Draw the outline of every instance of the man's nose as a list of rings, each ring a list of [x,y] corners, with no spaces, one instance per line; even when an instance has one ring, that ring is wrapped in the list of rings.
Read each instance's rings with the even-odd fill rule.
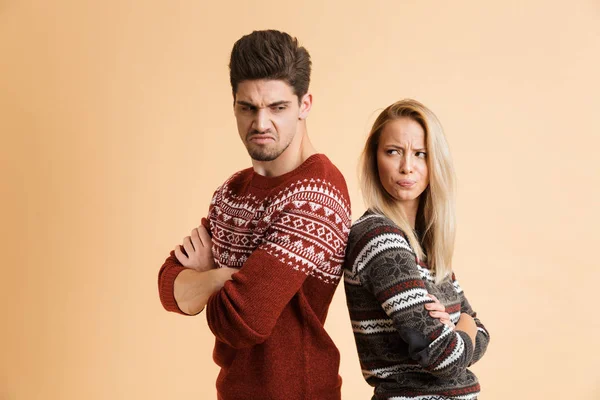
[[[254,120],[254,129],[259,132],[264,132],[270,128],[270,119],[269,114],[267,110],[263,108],[259,108],[256,112]]]

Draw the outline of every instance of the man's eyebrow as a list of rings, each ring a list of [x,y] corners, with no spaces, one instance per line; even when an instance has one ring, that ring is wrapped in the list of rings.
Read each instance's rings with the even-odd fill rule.
[[[283,105],[287,105],[291,104],[291,101],[280,100],[282,101],[277,101],[273,103],[268,104],[267,107],[275,107]],[[249,102],[241,100],[236,100],[237,104],[253,108],[258,108],[257,106]]]
[[[291,101],[288,101],[283,100],[279,101],[269,104],[268,107],[274,107],[283,105],[287,105],[291,104]]]
[[[236,103],[240,105],[242,105],[253,108],[256,108],[256,106],[249,102],[238,100],[236,100]]]

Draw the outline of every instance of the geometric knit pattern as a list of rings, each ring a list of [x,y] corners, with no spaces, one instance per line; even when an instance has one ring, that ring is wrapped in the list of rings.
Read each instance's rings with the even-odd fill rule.
[[[341,379],[339,375],[339,351],[323,327],[333,295],[341,279],[346,245],[351,223],[349,196],[343,176],[325,155],[315,153],[293,171],[277,177],[263,177],[249,168],[233,175],[214,193],[208,216],[213,245],[213,255],[218,266],[239,268],[217,293],[210,297],[206,307],[207,322],[216,339],[213,359],[221,369],[216,383],[218,398],[222,400],[269,399],[308,400],[340,400]]]
[[[213,255],[219,267],[241,268],[248,258],[259,246],[291,268],[317,278],[326,283],[338,283],[341,278],[345,244],[348,236],[350,223],[350,212],[348,200],[331,182],[318,178],[306,178],[290,182],[273,193],[263,197],[260,193],[249,191],[242,193],[235,193],[235,182],[247,175],[249,171],[241,171],[227,180],[214,194],[209,211],[209,219],[213,242]]]
[[[213,243],[212,252],[218,267],[231,267],[239,269],[207,302],[205,313],[208,325],[215,337],[213,360],[221,369],[216,383],[217,399],[224,400],[284,399],[289,400],[341,400],[341,378],[339,374],[340,353],[324,328],[330,304],[342,274],[345,250],[351,222],[349,197],[344,177],[324,154],[314,154],[292,171],[276,177],[265,177],[248,168],[235,174],[216,190],[210,205],[208,220]],[[159,271],[158,283],[160,300],[166,310],[183,314],[174,297],[174,281],[184,268],[172,252]]]
[[[454,275],[440,284],[435,284],[435,276],[425,263],[419,261],[403,233],[393,221],[382,215],[369,210],[354,223],[349,236],[344,267],[344,284],[350,317],[363,375],[368,383],[374,387],[375,399],[416,400],[477,399],[480,389],[477,377],[466,368],[479,360],[485,352],[489,341],[489,334],[472,309]],[[448,328],[437,319],[430,316],[424,305],[433,301],[427,294],[434,294],[444,306],[454,324],[459,321],[461,313],[467,313],[473,317],[478,328],[475,347],[467,333]]]

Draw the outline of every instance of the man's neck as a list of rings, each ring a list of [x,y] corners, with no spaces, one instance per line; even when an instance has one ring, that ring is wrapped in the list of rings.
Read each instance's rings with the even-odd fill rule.
[[[312,155],[316,154],[316,150],[312,144],[307,134],[306,130],[298,133],[292,142],[284,152],[276,159],[272,161],[260,161],[252,160],[254,171],[262,176],[271,177],[281,176],[297,168]]]

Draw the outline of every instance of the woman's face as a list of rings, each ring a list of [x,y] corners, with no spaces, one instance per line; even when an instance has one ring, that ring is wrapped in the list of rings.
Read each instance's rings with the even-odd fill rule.
[[[418,207],[418,198],[428,186],[429,180],[427,162],[427,151],[425,143],[425,133],[420,124],[412,119],[403,117],[387,123],[382,130],[377,151],[377,162],[380,181],[387,192],[396,200],[406,206]]]

